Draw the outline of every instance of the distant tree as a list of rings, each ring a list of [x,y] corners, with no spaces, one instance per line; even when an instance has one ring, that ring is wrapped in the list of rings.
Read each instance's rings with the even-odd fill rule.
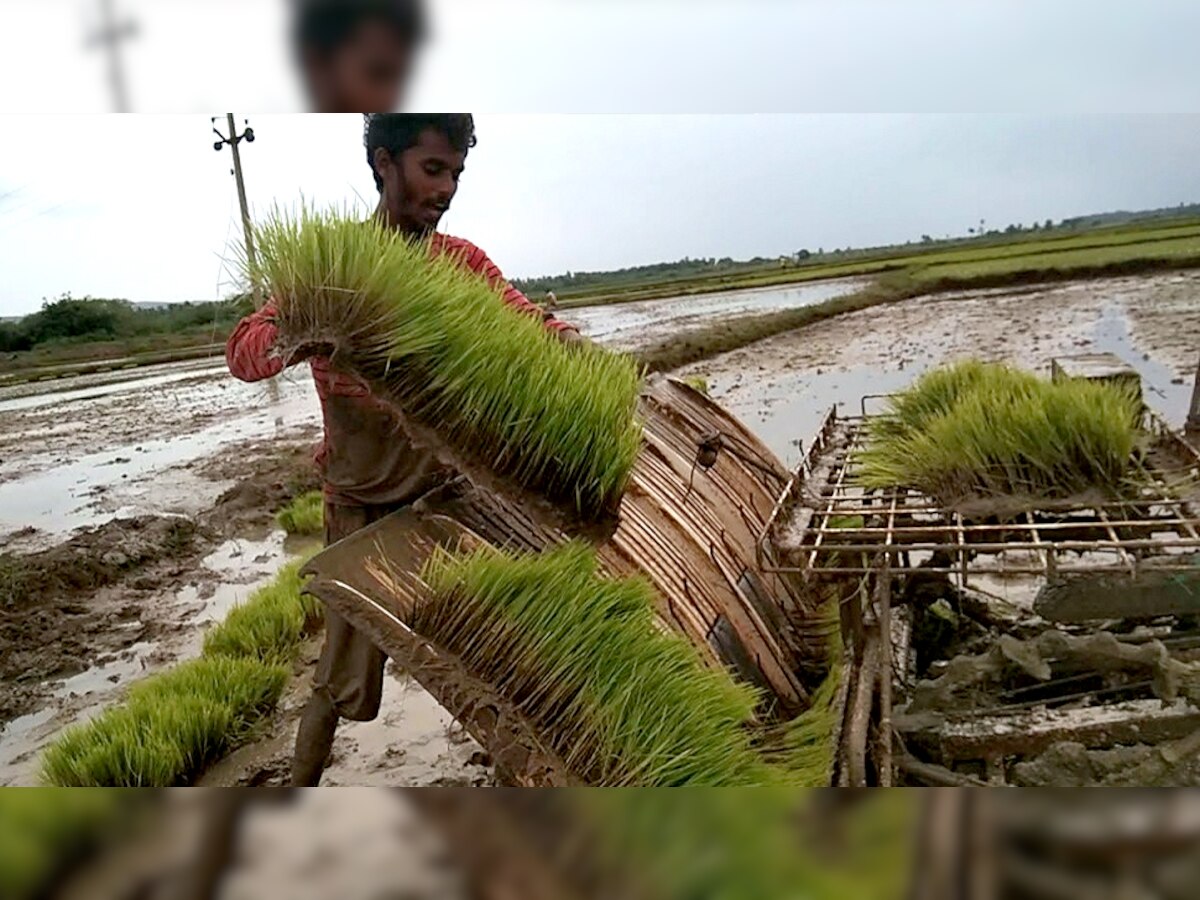
[[[1047,230],[1053,228],[1053,219],[1047,219],[1044,224],[1044,228]]]
[[[27,318],[26,327],[33,340],[38,343],[50,340],[89,337],[114,337],[128,329],[134,314],[134,309],[127,301],[88,298],[76,299],[68,293],[55,300],[43,302],[41,310]]]
[[[809,250],[805,249],[799,249],[795,254],[795,259],[798,261],[805,260],[809,259],[812,255]]]
[[[0,352],[8,353],[25,351],[31,349],[35,345],[33,340],[22,322],[6,322],[0,321]]]

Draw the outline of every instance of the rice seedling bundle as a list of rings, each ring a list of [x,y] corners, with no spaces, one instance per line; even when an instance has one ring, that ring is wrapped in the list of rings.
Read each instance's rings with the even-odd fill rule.
[[[47,750],[43,758],[43,775],[50,783],[61,786],[163,787],[178,784],[222,754],[246,734],[254,721],[276,703],[290,672],[282,666],[265,666],[257,661],[218,656],[198,659],[134,686],[125,705],[108,709],[92,722],[70,729]]]
[[[321,535],[324,525],[324,501],[321,491],[311,491],[294,498],[276,514],[276,523],[290,535]]]
[[[235,606],[221,623],[206,634],[203,647],[204,657],[225,656],[233,658],[254,659],[267,664],[283,664],[291,662],[308,627],[320,618],[317,600],[302,592],[302,579],[298,573],[302,563],[294,562],[284,567],[272,582],[254,592],[247,602]]]
[[[206,635],[202,656],[133,685],[124,704],[109,708],[92,721],[69,729],[48,748],[42,759],[43,780],[58,786],[167,786],[184,783],[250,736],[255,724],[274,707],[290,674],[290,664],[307,629],[320,615],[316,599],[301,592],[303,559],[285,566],[271,583],[257,590]]]
[[[725,671],[707,667],[691,643],[655,625],[653,588],[642,578],[617,580],[598,577],[593,550],[580,542],[572,542],[540,554],[514,555],[487,548],[456,556],[439,551],[424,566],[421,577],[431,590],[431,598],[410,611],[412,629],[460,658],[467,668],[509,700],[536,726],[574,774],[587,784],[610,786],[744,785],[777,782],[784,776],[766,764],[753,747],[751,729],[757,697],[753,688],[735,683]]]
[[[409,421],[432,431],[446,450],[590,518],[615,510],[641,446],[641,432],[634,415],[641,378],[634,360],[592,347],[567,347],[547,331],[538,319],[513,312],[486,281],[448,256],[432,256],[428,242],[410,239],[373,221],[363,222],[338,211],[316,212],[306,207],[296,216],[277,211],[255,231],[260,257],[258,269],[278,308],[279,348],[285,356],[301,345],[316,342],[333,344],[333,365],[354,371],[375,384]]]
[[[862,455],[859,482],[867,488],[910,487],[936,498],[950,507],[975,498],[1017,497],[1048,500],[1065,499],[1096,490],[1115,496],[1126,481],[1131,459],[1140,437],[1140,402],[1135,393],[1121,386],[1081,380],[1051,381],[1001,366],[970,362],[931,373],[894,399],[888,412],[869,426],[867,447]]]

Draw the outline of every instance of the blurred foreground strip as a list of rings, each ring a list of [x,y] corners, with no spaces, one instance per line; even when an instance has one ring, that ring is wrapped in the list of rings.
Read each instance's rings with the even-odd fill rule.
[[[561,898],[677,898],[849,900],[1182,900],[1195,897],[1200,878],[1200,794],[1195,791],[932,790],[742,789],[485,790],[352,788],[335,790],[173,789],[158,791],[16,789],[0,792],[0,898],[114,898],[148,900],[275,898],[554,900]]]

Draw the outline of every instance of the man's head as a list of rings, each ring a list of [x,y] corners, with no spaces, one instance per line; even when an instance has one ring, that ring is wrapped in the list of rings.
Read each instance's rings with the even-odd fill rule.
[[[380,207],[388,223],[409,234],[422,234],[433,231],[455,195],[468,151],[476,142],[473,119],[470,114],[379,114],[366,116],[364,143],[376,185],[381,195]]]
[[[314,112],[372,112],[396,109],[402,99],[415,52],[424,38],[425,28],[423,0],[293,0],[292,38],[300,69]]]

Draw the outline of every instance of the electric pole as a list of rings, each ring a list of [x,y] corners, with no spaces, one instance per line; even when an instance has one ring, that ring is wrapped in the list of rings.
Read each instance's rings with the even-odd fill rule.
[[[109,77],[115,112],[122,113],[129,111],[128,97],[121,57],[121,42],[137,35],[137,24],[129,20],[117,21],[112,0],[100,0],[101,25],[88,42],[87,47],[106,46],[108,55]]]
[[[235,176],[243,225],[246,258],[252,282],[251,288],[256,294],[258,287],[258,273],[251,225],[242,171],[238,146],[241,141],[253,142],[255,138],[253,129],[248,126],[248,121],[244,120],[245,128],[241,135],[237,134],[233,113],[226,113],[229,137],[222,134],[215,125],[217,117],[212,117],[213,131],[220,139],[214,143],[214,150],[219,151],[227,144],[231,147],[233,159],[233,168],[230,173]]]

